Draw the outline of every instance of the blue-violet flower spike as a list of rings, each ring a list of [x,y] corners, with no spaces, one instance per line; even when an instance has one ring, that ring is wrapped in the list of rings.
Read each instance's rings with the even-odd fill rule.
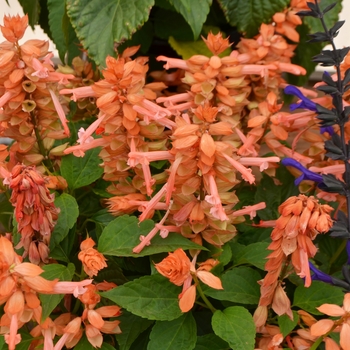
[[[312,280],[318,280],[329,284],[333,284],[333,280],[332,279],[329,275],[319,270],[309,261],[309,265],[310,269],[313,273],[312,277],[311,275]]]
[[[293,104],[290,105],[290,110],[293,111],[298,108],[307,109],[316,112],[317,110],[316,103],[312,101],[303,95],[301,91],[296,87],[291,85],[288,85],[284,90],[285,93],[290,95],[294,95],[301,99],[301,102]]]
[[[326,132],[330,135],[333,135],[334,134],[334,130],[332,126],[324,126],[326,127],[321,127],[320,129],[320,133],[322,134]]]
[[[294,182],[297,187],[303,180],[310,180],[319,183],[323,181],[322,175],[317,174],[309,170],[302,165],[297,161],[295,159],[289,158],[285,158],[280,162],[285,166],[291,166],[297,169],[302,173]]]

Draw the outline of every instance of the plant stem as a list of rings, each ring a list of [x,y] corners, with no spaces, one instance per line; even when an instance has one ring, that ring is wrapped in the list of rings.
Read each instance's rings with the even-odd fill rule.
[[[195,281],[197,290],[200,296],[208,308],[214,313],[215,313],[216,309],[214,307],[205,295],[201,287],[197,277],[193,273],[193,280]]]

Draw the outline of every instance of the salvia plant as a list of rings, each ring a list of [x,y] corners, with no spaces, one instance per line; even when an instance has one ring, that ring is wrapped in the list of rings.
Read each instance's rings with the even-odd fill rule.
[[[255,30],[250,24],[255,15],[246,9],[256,1],[205,1],[194,12],[186,1],[120,1],[119,13],[113,1],[106,1],[102,11],[95,8],[100,1],[57,1],[21,2],[32,16],[5,16],[0,30],[7,41],[0,44],[0,136],[10,141],[0,146],[0,349],[114,349],[253,350],[350,349],[350,132],[348,120],[350,113],[350,48],[337,49],[333,41],[344,22],[335,20],[340,3],[324,1],[269,1]],[[182,42],[179,38],[169,37],[163,52],[145,54],[137,43],[167,12],[181,14],[192,32],[190,40],[203,36],[195,42]],[[331,48],[315,55],[312,61],[335,69],[335,75],[325,72],[314,90],[286,83],[300,80],[289,77],[306,75],[311,66],[304,67],[291,60],[302,50],[308,58],[313,44],[318,49],[329,43]],[[40,5],[42,14],[47,4],[50,34],[58,46],[62,64],[55,64],[47,42],[36,39],[22,41],[26,28],[40,17]],[[157,40],[170,35],[165,24],[149,34]],[[125,26],[132,32],[146,21],[130,40],[122,44]],[[236,43],[225,34],[225,29],[242,34]],[[102,17],[105,22],[105,39],[95,27]],[[298,97],[295,103],[283,105],[284,94]],[[121,17],[123,6],[139,15]],[[317,28],[305,38],[306,26]]]

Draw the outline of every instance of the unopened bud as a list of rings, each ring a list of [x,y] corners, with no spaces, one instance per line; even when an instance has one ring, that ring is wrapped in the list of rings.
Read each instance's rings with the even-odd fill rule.
[[[30,262],[36,265],[39,265],[41,260],[40,257],[40,256],[36,243],[32,241],[29,246],[29,258]]]

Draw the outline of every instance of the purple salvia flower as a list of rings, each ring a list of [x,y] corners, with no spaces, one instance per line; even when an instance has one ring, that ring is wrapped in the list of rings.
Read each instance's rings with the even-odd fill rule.
[[[296,186],[300,184],[302,180],[310,180],[319,183],[323,181],[322,175],[317,174],[309,170],[302,165],[297,161],[295,159],[289,158],[285,158],[280,162],[285,166],[291,166],[297,169],[302,172],[302,173],[294,182]]]
[[[309,265],[310,269],[313,273],[312,277],[311,275],[312,280],[318,280],[329,284],[333,284],[333,280],[332,277],[325,273],[319,270],[309,261]]]
[[[303,109],[307,109],[316,112],[317,110],[316,103],[312,101],[303,95],[301,91],[296,87],[291,85],[288,85],[284,90],[285,93],[290,95],[294,95],[298,97],[301,101],[301,102],[293,104],[290,105],[290,110],[293,111],[299,108]]]
[[[320,133],[322,134],[326,132],[330,135],[333,135],[334,134],[334,130],[332,126],[324,126],[326,127],[321,127],[320,129]]]

